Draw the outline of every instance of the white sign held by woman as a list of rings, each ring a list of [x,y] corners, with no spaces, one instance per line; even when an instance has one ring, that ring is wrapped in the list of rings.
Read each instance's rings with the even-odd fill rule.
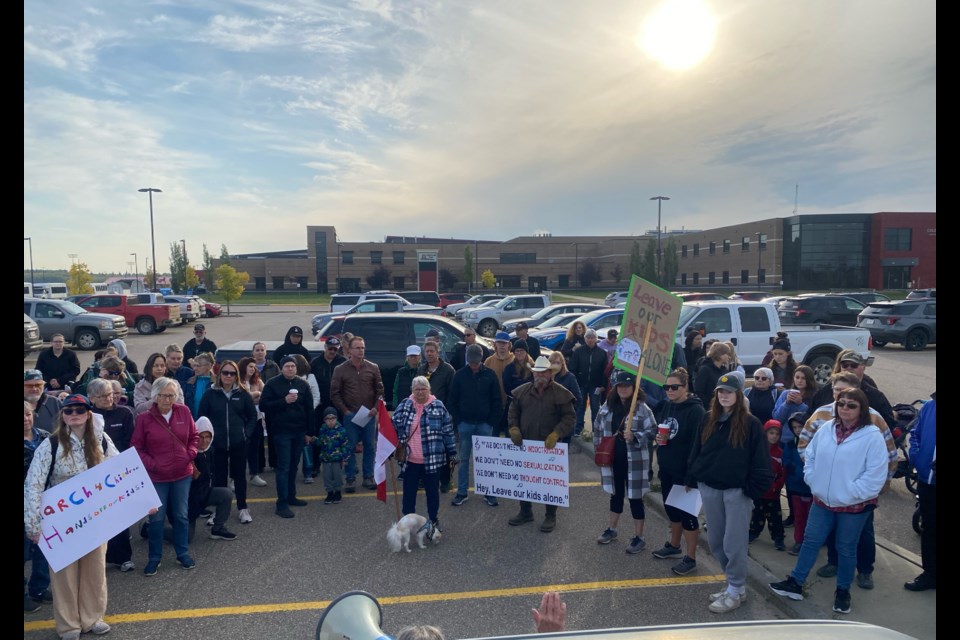
[[[524,440],[522,448],[514,445],[510,439],[480,436],[473,436],[473,456],[475,493],[505,498],[565,507],[569,507],[569,469],[568,444],[558,443],[554,449],[547,449],[542,441]]]

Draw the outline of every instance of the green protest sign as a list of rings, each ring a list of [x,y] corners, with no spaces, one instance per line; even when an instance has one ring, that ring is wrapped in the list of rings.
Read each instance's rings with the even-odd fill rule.
[[[674,342],[682,305],[681,299],[654,284],[634,275],[632,279],[613,363],[615,367],[637,374],[657,384],[664,384],[671,367]],[[651,331],[643,371],[638,373],[642,347],[648,325]]]

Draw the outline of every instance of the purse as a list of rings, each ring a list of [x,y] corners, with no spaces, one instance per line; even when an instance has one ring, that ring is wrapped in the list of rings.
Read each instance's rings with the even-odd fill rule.
[[[616,436],[603,436],[595,450],[595,462],[597,466],[604,467],[608,467],[612,466],[614,458],[615,442]]]

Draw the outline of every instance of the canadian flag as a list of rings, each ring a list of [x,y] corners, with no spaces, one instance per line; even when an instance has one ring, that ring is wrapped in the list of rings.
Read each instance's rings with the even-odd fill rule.
[[[388,459],[394,452],[398,445],[398,438],[385,404],[383,400],[379,400],[377,412],[378,432],[378,439],[375,460],[374,478],[377,484],[377,498],[386,504],[386,464]]]

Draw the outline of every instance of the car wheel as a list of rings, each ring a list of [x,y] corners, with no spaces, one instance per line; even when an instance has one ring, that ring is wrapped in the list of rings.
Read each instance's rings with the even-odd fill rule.
[[[141,318],[136,321],[137,332],[143,335],[150,335],[154,333],[156,329],[156,322],[151,318]]]
[[[829,383],[830,378],[832,374],[835,361],[835,356],[827,354],[818,354],[809,361],[808,365],[813,369],[816,382],[821,387]]]
[[[873,340],[873,345],[877,347],[884,347],[888,342],[885,340],[875,340],[877,339]]]
[[[904,349],[912,351],[918,351],[922,350],[927,346],[928,340],[926,333],[922,330],[918,329],[914,329],[907,334],[904,343]]]
[[[75,344],[82,350],[92,350],[98,348],[100,345],[100,338],[97,332],[91,329],[81,329],[76,333],[74,340]]]
[[[480,323],[477,329],[478,333],[485,337],[491,338],[495,337],[498,328],[497,321],[488,318]]]

